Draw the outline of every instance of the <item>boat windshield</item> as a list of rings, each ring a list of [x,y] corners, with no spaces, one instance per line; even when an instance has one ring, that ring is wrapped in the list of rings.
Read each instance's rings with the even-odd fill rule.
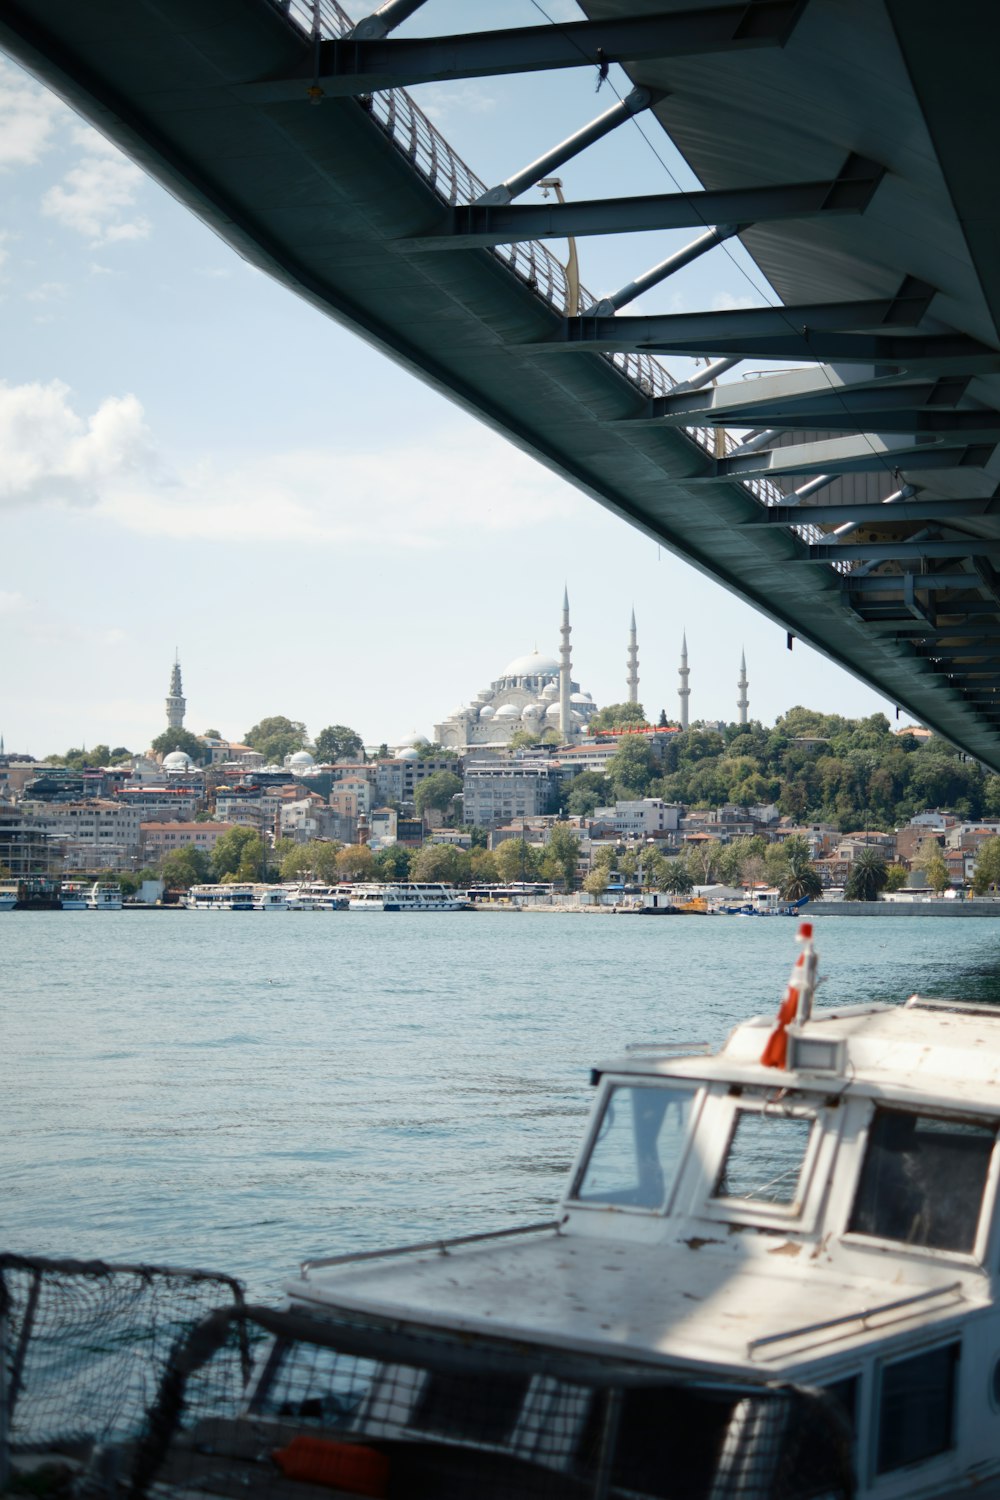
[[[696,1090],[692,1089],[623,1085],[610,1088],[589,1154],[576,1180],[572,1196],[582,1204],[602,1204],[649,1210],[663,1210],[677,1177]]]
[[[997,1123],[989,1120],[963,1120],[876,1108],[870,1131],[857,1194],[848,1228],[853,1232],[908,1244],[962,1253],[973,1252],[990,1161],[997,1136]]]

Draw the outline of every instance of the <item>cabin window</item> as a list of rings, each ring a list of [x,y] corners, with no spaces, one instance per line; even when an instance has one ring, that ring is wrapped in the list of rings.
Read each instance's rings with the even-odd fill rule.
[[[965,1121],[876,1108],[870,1130],[859,1186],[848,1228],[852,1232],[924,1247],[964,1253],[973,1252],[991,1155],[996,1140],[996,1124],[979,1121]]]
[[[813,1117],[777,1113],[768,1111],[738,1109],[725,1159],[712,1196],[749,1203],[786,1207],[794,1205],[799,1198],[799,1186],[813,1124]]]
[[[614,1205],[649,1210],[662,1209],[676,1180],[695,1092],[671,1088],[616,1086],[609,1091],[589,1156],[577,1180],[573,1196],[582,1203]]]
[[[933,1457],[954,1447],[955,1387],[961,1344],[952,1343],[882,1367],[877,1445],[877,1472],[883,1473]]]

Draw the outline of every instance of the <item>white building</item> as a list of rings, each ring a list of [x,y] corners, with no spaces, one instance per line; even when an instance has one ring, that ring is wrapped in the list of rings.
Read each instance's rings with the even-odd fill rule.
[[[635,800],[617,801],[613,807],[596,808],[594,815],[594,824],[609,830],[618,838],[645,838],[667,831],[678,831],[680,826],[681,809],[678,805],[667,804],[660,799],[649,798]]]

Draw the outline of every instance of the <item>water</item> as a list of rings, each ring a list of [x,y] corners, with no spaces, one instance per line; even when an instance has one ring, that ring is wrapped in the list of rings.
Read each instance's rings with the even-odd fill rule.
[[[575,1154],[591,1099],[589,1067],[637,1039],[721,1040],[735,1020],[777,1008],[795,951],[793,921],[526,914],[6,913],[0,917],[4,1143],[0,1247],[16,1251],[205,1266],[242,1276],[254,1297],[273,1298],[302,1258],[548,1217]],[[831,918],[816,925],[824,1003],[903,999],[911,992],[1000,1001],[1000,928],[992,922]]]

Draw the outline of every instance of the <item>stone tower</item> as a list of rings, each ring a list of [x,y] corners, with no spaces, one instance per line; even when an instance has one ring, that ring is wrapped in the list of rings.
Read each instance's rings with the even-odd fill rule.
[[[627,663],[627,677],[628,693],[627,702],[632,703],[638,703],[638,688],[639,682],[638,669],[637,638],[634,608],[631,617]]]
[[[169,692],[166,702],[167,724],[169,729],[179,729],[183,727],[183,721],[186,705],[186,701],[183,695],[180,664],[179,659],[175,659],[171,674]]]
[[[681,657],[679,670],[680,686],[678,692],[680,703],[680,724],[682,730],[687,730],[689,726],[689,704],[690,690],[688,681],[689,676],[688,656],[685,631],[683,636]]]
[[[571,630],[569,616],[568,590],[564,589],[561,632],[559,689],[560,715],[559,714],[560,732],[563,742],[567,742],[572,736],[571,706],[571,669],[570,638]]]
[[[738,699],[738,723],[745,726],[748,721],[748,681],[746,671],[745,652],[741,653],[740,676],[737,684],[740,695]]]

